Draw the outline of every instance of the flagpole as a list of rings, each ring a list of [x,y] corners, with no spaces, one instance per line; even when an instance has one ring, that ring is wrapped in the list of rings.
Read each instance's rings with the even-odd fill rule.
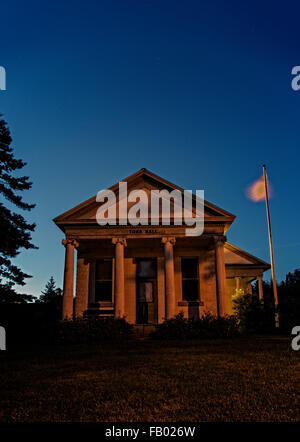
[[[265,192],[266,208],[268,225],[269,243],[270,248],[271,268],[272,273],[273,291],[274,295],[275,313],[275,326],[279,328],[278,306],[278,301],[277,288],[275,274],[274,260],[273,245],[272,239],[271,224],[270,218],[269,203],[269,196],[267,178],[266,170],[266,166],[264,164],[263,166],[263,173],[265,188]]]

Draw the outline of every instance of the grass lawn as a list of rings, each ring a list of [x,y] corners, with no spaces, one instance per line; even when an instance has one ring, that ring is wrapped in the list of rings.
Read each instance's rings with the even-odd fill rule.
[[[34,349],[0,351],[1,376],[0,421],[203,421],[300,421],[300,352],[292,351],[289,338],[266,338],[253,339],[174,342],[134,341],[122,346],[62,346]]]

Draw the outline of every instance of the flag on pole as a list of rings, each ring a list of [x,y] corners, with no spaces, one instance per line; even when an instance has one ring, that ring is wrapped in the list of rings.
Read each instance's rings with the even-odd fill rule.
[[[266,202],[266,208],[268,228],[269,241],[270,251],[271,267],[272,275],[273,289],[275,309],[275,326],[279,327],[278,297],[277,292],[277,288],[275,274],[274,256],[273,249],[273,245],[271,227],[270,213],[269,206],[269,198],[271,191],[271,187],[267,178],[266,167],[267,166],[263,165],[263,173],[262,177],[257,180],[252,185],[248,187],[247,192],[249,198],[253,201],[257,202],[265,200]]]
[[[257,202],[264,201],[266,198],[265,183],[265,178],[263,174],[262,176],[247,188],[247,194],[248,198],[255,202]],[[272,188],[268,180],[267,179],[268,193],[268,197],[272,196]]]

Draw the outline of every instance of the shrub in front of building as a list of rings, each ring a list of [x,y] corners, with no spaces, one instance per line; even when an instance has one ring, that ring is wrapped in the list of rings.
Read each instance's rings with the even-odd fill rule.
[[[263,302],[259,300],[258,296],[250,294],[245,294],[238,297],[233,301],[233,309],[236,315],[240,328],[242,332],[251,333],[267,333],[274,332],[274,315],[275,313],[273,304],[269,302]]]
[[[128,323],[124,318],[115,319],[113,318],[101,318],[97,317],[93,318],[89,317],[90,318],[79,319],[72,321],[61,321],[56,327],[55,340],[59,343],[68,343],[72,344],[81,343],[98,343],[115,341],[116,342],[125,340],[131,337],[133,329],[133,325]]]
[[[239,335],[239,328],[236,316],[217,317],[209,313],[202,315],[198,320],[194,320],[185,318],[183,312],[180,312],[176,317],[166,320],[161,324],[158,325],[156,329],[150,336],[154,339],[181,339],[214,338],[232,338]]]

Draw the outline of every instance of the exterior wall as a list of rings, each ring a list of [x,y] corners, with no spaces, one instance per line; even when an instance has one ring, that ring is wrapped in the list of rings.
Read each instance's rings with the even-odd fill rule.
[[[216,275],[215,254],[215,250],[214,249],[210,250],[205,250],[200,260],[200,298],[203,303],[203,307],[201,309],[202,313],[207,312],[217,316],[218,312],[217,298],[216,283]]]
[[[165,284],[164,263],[164,258],[158,256],[157,261],[157,282],[158,310],[158,323],[162,323],[165,319]]]
[[[202,248],[177,248],[175,244],[174,249],[175,304],[175,312],[176,316],[181,310],[186,318],[198,318],[205,312],[209,312],[214,315],[218,314],[216,287],[215,260],[215,249],[210,250]],[[125,250],[124,267],[125,281],[125,316],[127,321],[131,323],[136,323],[136,268],[135,257],[153,257],[157,259],[157,287],[158,309],[158,323],[162,323],[165,319],[165,275],[163,251],[163,247],[150,250],[142,248],[136,249]],[[76,310],[79,314],[87,309],[87,302],[92,305],[95,301],[95,261],[98,259],[112,257],[108,251],[102,249],[101,254],[94,252],[90,264],[84,266],[82,257],[78,262],[77,279],[76,288],[77,306]],[[181,262],[181,257],[192,257],[197,255],[199,263],[198,271],[199,279],[199,302],[192,305],[182,299],[182,285]]]
[[[78,257],[77,260],[76,283],[75,311],[75,317],[78,318],[82,317],[84,312],[88,307],[89,285],[89,278],[90,264],[86,262],[84,258]]]
[[[217,304],[216,281],[215,253],[214,249],[210,250],[206,249],[193,248],[180,250],[175,248],[176,255],[174,260],[175,274],[175,285],[176,307],[176,314],[182,311],[186,318],[191,318],[198,319],[203,313],[208,312],[214,315],[218,314]],[[181,262],[181,257],[189,257],[198,256],[199,296],[199,305],[193,304],[183,301],[182,296],[182,285]]]
[[[88,303],[91,304],[95,303],[95,261],[92,261],[90,264],[89,283],[89,290]]]
[[[179,247],[175,243],[174,250],[175,303],[175,315],[182,311],[186,318],[196,318],[208,312],[214,315],[218,314],[215,253],[215,248]],[[125,274],[125,315],[127,322],[136,323],[136,257],[157,258],[157,279],[158,323],[162,323],[165,319],[165,274],[163,248],[159,243],[150,248],[145,247],[141,242],[139,248],[132,247],[125,250],[124,266]],[[95,244],[91,244],[91,248],[85,253],[79,253],[77,260],[76,282],[75,317],[80,318],[87,309],[89,304],[95,309],[95,277],[95,263],[97,259],[106,258],[111,258],[113,267],[112,302],[109,307],[113,315],[114,291],[114,265],[113,248],[106,247],[95,247]],[[253,275],[263,275],[260,268],[240,268],[228,265],[226,269],[226,287],[228,302],[229,314],[233,314],[233,299],[236,294],[236,277],[240,277],[240,289],[245,293],[252,292],[251,281],[257,278]],[[199,261],[198,273],[199,277],[199,303],[189,303],[182,300],[182,287],[181,258],[197,256]]]
[[[196,318],[208,312],[214,315],[218,315],[215,251],[214,247],[201,247],[183,246],[176,243],[174,247],[175,306],[175,315],[182,311],[187,318]],[[157,287],[158,309],[158,323],[162,323],[165,319],[165,277],[163,245],[160,240],[149,244],[140,240],[133,244],[128,242],[128,246],[125,249],[124,267],[125,281],[125,316],[128,322],[136,323],[136,267],[135,258],[157,258]],[[93,304],[95,300],[95,263],[97,259],[106,258],[111,258],[113,262],[113,288],[111,309],[113,314],[114,290],[114,249],[110,243],[91,243],[84,253],[80,253],[77,263],[76,294],[75,303],[75,316],[80,317],[87,308],[87,304]],[[199,303],[188,303],[182,299],[181,257],[197,257],[199,261]],[[251,288],[250,282],[255,279],[254,274],[259,274],[260,269],[239,268],[235,266],[226,266],[226,285],[228,300],[229,314],[233,314],[232,305],[232,297],[235,293],[236,285],[236,276],[241,276],[241,288],[246,294]]]
[[[181,258],[178,256],[174,256],[174,268],[175,288],[175,315],[176,315],[181,311],[183,311],[185,317],[188,317],[188,314],[187,307],[180,306],[178,305],[182,300],[182,286],[181,265]]]
[[[127,321],[134,324],[136,321],[136,265],[133,258],[125,258],[124,262],[125,284],[125,317]]]

